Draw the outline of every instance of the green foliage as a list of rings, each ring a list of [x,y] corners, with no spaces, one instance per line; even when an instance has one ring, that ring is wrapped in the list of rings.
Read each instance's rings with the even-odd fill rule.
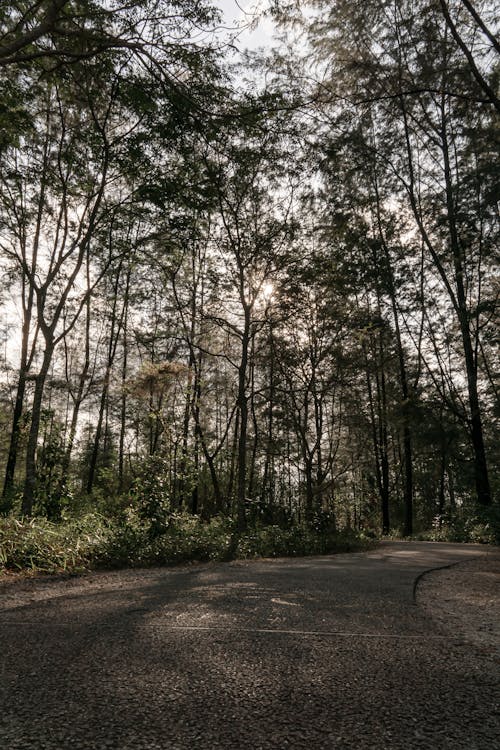
[[[112,567],[133,567],[172,564],[191,561],[221,560],[226,558],[232,539],[232,523],[226,519],[216,518],[207,524],[200,522],[197,517],[180,514],[171,514],[167,528],[161,533],[151,536],[149,524],[141,524],[132,516],[126,525],[115,528],[99,559],[99,564]]]
[[[107,425],[102,432],[99,449],[97,455],[94,480],[92,488],[92,494],[96,493],[97,497],[102,496],[111,496],[117,493],[118,488],[116,468],[116,459],[115,436],[112,430]],[[80,477],[82,486],[86,486],[89,479],[89,473],[93,458],[95,435],[89,435],[88,439],[83,443],[80,456]],[[105,508],[103,508],[104,515],[106,513]]]
[[[100,567],[109,568],[138,567],[174,564],[191,561],[227,560],[234,558],[296,556],[350,551],[364,548],[370,544],[367,539],[352,532],[319,534],[303,527],[281,528],[275,525],[253,529],[240,536],[236,536],[233,521],[224,517],[213,518],[209,523],[204,523],[197,517],[185,514],[170,514],[168,524],[162,533],[152,535],[149,521],[143,520],[130,508],[127,520],[121,523],[107,519],[99,514],[87,514],[77,519],[67,519],[57,524],[38,517],[25,522],[12,518],[0,519],[0,571],[77,572]]]
[[[237,547],[236,556],[245,558],[259,556],[266,557],[319,555],[346,552],[367,548],[370,544],[368,538],[352,531],[335,532],[331,531],[320,533],[302,526],[296,526],[286,529],[274,525],[255,529],[241,536]]]
[[[170,520],[170,507],[168,463],[163,457],[155,455],[150,457],[143,464],[139,475],[134,482],[131,492],[132,506],[137,512],[139,519],[148,525],[149,535],[153,538],[164,533],[168,529]]]
[[[105,544],[110,532],[110,526],[104,518],[95,514],[89,514],[79,519],[57,524],[38,517],[27,521],[20,521],[14,518],[5,518],[0,520],[0,569],[23,571],[29,570],[50,573],[65,571],[70,572],[80,572],[87,568],[97,553]]]
[[[66,481],[64,466],[64,458],[65,450],[63,432],[63,426],[55,420],[52,412],[48,410],[42,414],[42,423],[50,421],[50,428],[45,436],[44,441],[38,452],[37,463],[37,473],[35,495],[35,501],[37,512],[51,521],[56,521],[60,520],[63,510],[70,505],[72,497],[71,490]]]
[[[449,514],[441,518],[437,517],[434,519],[433,526],[429,531],[423,532],[416,536],[417,540],[434,541],[443,541],[464,543],[495,544],[500,544],[500,507],[479,508],[474,512],[466,512]]]
[[[31,131],[33,124],[26,105],[26,92],[22,83],[14,75],[10,79],[6,77],[2,77],[2,96],[0,100],[0,153],[9,147],[18,145],[20,141],[20,134]]]

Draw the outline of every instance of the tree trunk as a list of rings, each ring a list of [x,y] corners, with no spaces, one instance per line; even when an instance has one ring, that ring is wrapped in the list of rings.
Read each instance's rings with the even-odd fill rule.
[[[257,454],[259,436],[258,423],[255,402],[255,369],[253,363],[251,366],[251,392],[250,397],[252,422],[253,428],[253,436],[250,463],[249,471],[248,490],[248,497],[253,500],[255,492],[255,486]],[[252,358],[253,356],[254,342],[252,342]],[[255,512],[255,508],[253,505],[253,509]]]
[[[369,404],[372,433],[372,438],[376,479],[376,483],[381,505],[382,529],[382,534],[388,534],[390,527],[389,488],[389,467],[386,447],[384,444],[384,435],[386,441],[387,433],[386,426],[382,424],[383,416],[380,403],[377,404],[378,420],[375,410],[375,406],[373,390],[369,368],[369,364],[366,352],[366,347],[364,344],[367,390]],[[380,383],[378,383],[377,392],[378,402],[380,402]]]
[[[399,319],[393,270],[389,250],[386,241],[382,223],[381,208],[377,177],[375,174],[374,184],[375,190],[377,223],[379,236],[384,253],[386,264],[388,286],[395,329],[400,376],[403,413],[403,449],[405,478],[404,485],[404,506],[405,510],[403,536],[411,536],[413,532],[413,471],[412,438],[407,409],[409,397],[409,391],[404,349],[402,341]]]
[[[306,524],[311,525],[313,518],[314,499],[313,476],[312,458],[309,456],[304,456],[305,464],[306,491],[305,516]]]
[[[34,344],[31,348],[31,353],[28,357],[30,327],[32,318],[33,296],[33,289],[30,288],[27,302],[24,308],[24,316],[22,332],[21,352],[19,374],[12,423],[9,446],[2,497],[7,501],[12,493],[17,462],[20,431],[24,402],[27,378],[34,352]],[[24,281],[23,283],[23,293],[24,291]]]
[[[31,354],[28,358],[30,330],[33,313],[33,307],[35,294],[33,280],[37,264],[39,246],[47,183],[47,160],[49,149],[49,129],[47,125],[43,153],[43,168],[40,185],[40,193],[38,201],[37,216],[32,249],[32,255],[30,267],[31,279],[23,268],[22,285],[23,319],[20,363],[18,384],[14,409],[3,492],[3,498],[7,498],[12,492],[17,461],[20,425],[23,409],[26,384],[26,379],[34,352],[34,343],[32,347]],[[26,259],[26,244],[22,243],[22,250],[23,258]],[[28,293],[26,298],[26,284],[28,284]]]
[[[126,382],[128,363],[128,326],[129,304],[129,295],[131,272],[130,265],[127,272],[124,305],[122,340],[123,356],[121,372],[121,387],[120,410],[120,427],[118,457],[118,490],[121,494],[124,489],[124,452],[126,428],[127,404]]]
[[[246,526],[246,491],[247,469],[247,442],[248,420],[248,403],[246,389],[246,384],[250,335],[250,311],[247,306],[244,311],[245,317],[245,322],[242,340],[240,365],[238,371],[238,396],[239,424],[238,447],[237,456],[238,456],[237,479],[237,527],[240,532],[245,530]]]
[[[49,340],[46,344],[42,365],[36,379],[32,408],[32,415],[26,455],[26,471],[22,502],[22,512],[24,516],[32,516],[36,482],[36,458],[41,417],[41,411],[45,382],[52,358],[54,349],[53,342]]]
[[[415,187],[414,159],[406,108],[403,96],[401,102],[408,162],[408,183],[407,187],[412,211],[426,247],[429,251],[433,261],[449,296],[459,323],[465,360],[470,418],[470,433],[474,458],[476,493],[479,504],[486,506],[491,505],[491,498],[477,385],[477,364],[472,344],[464,281],[463,261],[456,223],[452,177],[446,128],[445,93],[441,105],[441,148],[443,155],[448,228],[454,268],[453,281],[448,276],[438,253],[434,247],[425,227]]]
[[[101,395],[98,419],[90,461],[86,489],[87,494],[91,494],[94,485],[104,420],[106,420],[105,441],[108,436],[107,423],[109,387],[112,370],[116,354],[119,339],[128,306],[128,292],[130,280],[130,268],[127,274],[125,296],[119,316],[117,312],[118,304],[118,295],[123,264],[123,257],[118,266],[113,286],[113,301],[112,305],[109,338],[103,387]]]
[[[13,489],[15,472],[17,461],[19,441],[20,426],[23,409],[27,373],[25,365],[21,365],[18,381],[15,404],[14,408],[9,446],[2,497],[5,501],[9,501]]]
[[[108,365],[105,375],[103,388],[101,394],[98,418],[90,460],[86,488],[86,493],[90,495],[92,491],[95,479],[96,472],[99,453],[99,449],[105,413],[109,386],[110,368]]]
[[[269,341],[270,349],[269,391],[269,396],[267,404],[268,412],[268,421],[266,441],[266,451],[261,492],[260,497],[262,506],[266,501],[266,489],[268,484],[271,465],[271,457],[273,449],[274,406],[275,400],[274,356],[274,348],[272,323],[270,323]],[[273,496],[272,487],[270,487],[269,496],[269,504],[273,504]]]

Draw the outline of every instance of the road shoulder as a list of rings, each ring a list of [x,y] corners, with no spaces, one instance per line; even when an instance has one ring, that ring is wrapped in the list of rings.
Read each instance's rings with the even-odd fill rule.
[[[486,654],[500,659],[500,549],[489,552],[481,557],[472,559],[441,569],[430,571],[421,577],[416,588],[416,602],[436,623],[439,627],[453,638],[460,639],[473,644]]]

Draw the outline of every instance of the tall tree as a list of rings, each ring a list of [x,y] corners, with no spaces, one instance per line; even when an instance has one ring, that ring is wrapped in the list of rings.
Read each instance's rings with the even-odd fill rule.
[[[459,329],[468,402],[463,418],[469,427],[475,473],[476,494],[479,504],[488,505],[491,501],[480,397],[479,356],[484,315],[484,281],[486,269],[491,266],[495,229],[490,187],[494,169],[478,162],[489,149],[484,140],[494,127],[491,97],[486,100],[475,72],[442,14],[442,5],[414,0],[410,2],[315,4],[317,11],[309,26],[311,44],[316,58],[325,73],[317,95],[325,130],[341,127],[348,117],[356,130],[365,122],[375,129],[376,139],[371,146],[379,175],[383,175],[384,193],[402,215],[410,218],[409,232],[417,232],[426,254],[426,277],[424,283],[434,287],[440,306],[452,315]],[[485,79],[492,81],[496,73],[488,53],[476,49],[476,67],[480,56]],[[409,251],[414,244],[403,238]],[[463,376],[458,370],[455,375],[457,383]]]

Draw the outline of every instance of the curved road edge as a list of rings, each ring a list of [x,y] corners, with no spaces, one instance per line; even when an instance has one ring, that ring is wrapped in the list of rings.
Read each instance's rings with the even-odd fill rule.
[[[484,655],[496,658],[500,657],[500,547],[486,549],[484,555],[439,566],[420,573],[415,580],[413,591],[415,604],[423,609],[436,623],[440,628],[455,638],[459,638],[479,648]]]

